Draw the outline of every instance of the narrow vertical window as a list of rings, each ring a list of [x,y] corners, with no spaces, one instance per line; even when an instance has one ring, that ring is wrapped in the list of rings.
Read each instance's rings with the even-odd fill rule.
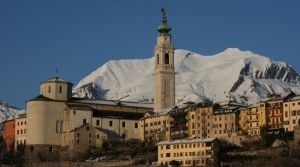
[[[59,86],[59,93],[62,93],[62,86]]]
[[[101,125],[100,124],[100,120],[97,120],[96,123],[97,126]]]
[[[48,86],[48,93],[51,93],[51,86]]]
[[[125,122],[122,122],[122,127],[125,127]]]
[[[109,126],[113,127],[111,126],[113,126],[113,122],[111,121],[109,121]]]
[[[158,59],[156,61],[158,65],[159,63],[159,54],[158,53],[156,58]]]
[[[60,127],[60,123],[58,119],[56,122],[56,133],[59,133]]]
[[[49,148],[49,152],[53,152],[53,146],[50,146]]]
[[[86,124],[87,123],[85,118],[84,120],[83,118],[83,124]]]
[[[167,52],[164,57],[165,63],[165,64],[169,64],[169,54]]]
[[[60,121],[60,132],[63,132],[63,121]]]
[[[135,128],[138,128],[138,123],[135,123]]]

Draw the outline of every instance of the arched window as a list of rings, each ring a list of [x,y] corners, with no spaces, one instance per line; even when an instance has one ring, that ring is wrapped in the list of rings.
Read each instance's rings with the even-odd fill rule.
[[[167,52],[164,57],[165,64],[169,64],[169,54]]]
[[[159,54],[158,53],[156,58],[158,59],[156,61],[158,65],[159,63]]]

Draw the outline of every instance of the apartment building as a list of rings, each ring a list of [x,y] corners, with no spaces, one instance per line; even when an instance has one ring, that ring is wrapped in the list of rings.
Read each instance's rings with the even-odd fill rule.
[[[283,126],[286,132],[287,131],[294,131],[294,126],[299,125],[298,123],[300,120],[300,95],[293,97],[283,103],[283,111],[284,113],[283,118],[283,122],[284,122]]]
[[[15,121],[14,119],[12,120],[7,120],[3,122],[4,128],[3,138],[4,138],[6,149],[8,151],[12,149],[14,149],[14,148],[13,144],[14,146],[15,136]]]
[[[177,106],[172,109],[169,113],[170,117],[169,119],[170,121],[168,125],[166,126],[169,126],[169,133],[165,134],[167,135],[167,139],[171,140],[188,139],[189,132],[189,127],[187,123],[188,121],[188,109],[190,104],[188,103],[187,103],[182,106]]]
[[[15,149],[16,149],[18,145],[22,145],[25,146],[26,144],[26,127],[27,121],[26,114],[21,114],[23,115],[19,115],[19,117],[15,119],[15,145],[14,143]]]
[[[167,141],[162,141],[158,143],[157,142],[158,152],[158,164],[163,165],[170,165],[171,160],[175,160],[177,161],[183,166],[217,166],[218,159],[217,156],[219,152],[220,146],[220,145],[219,141],[215,138],[208,138],[204,139],[181,140]]]
[[[210,138],[211,136],[212,129],[213,125],[213,105],[208,103],[198,103],[200,104],[191,105],[188,109],[188,132],[189,136],[188,137],[189,139],[200,138]]]
[[[260,117],[265,117],[265,116],[260,114],[258,107],[250,107],[249,109],[248,107],[247,118],[248,129],[247,131],[248,135],[249,135],[253,136],[260,135],[260,127],[262,126],[259,121]]]
[[[228,138],[232,136],[237,136],[239,132],[241,129],[239,122],[239,118],[240,112],[239,107],[241,107],[241,105],[234,103],[229,103],[231,102],[228,103],[215,106],[214,110],[213,111],[213,120],[212,135],[213,137],[222,138]]]
[[[169,116],[167,113],[172,109],[168,108],[167,109],[163,109],[157,112],[148,112],[144,114],[144,117],[139,120],[139,133],[140,139],[141,141],[145,141],[147,139],[151,139],[155,141],[158,141],[167,140],[166,136],[167,130],[167,124],[169,120]]]

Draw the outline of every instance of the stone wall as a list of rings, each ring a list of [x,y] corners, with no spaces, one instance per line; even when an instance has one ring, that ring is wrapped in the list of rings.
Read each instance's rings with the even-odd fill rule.
[[[29,163],[23,166],[28,167],[101,167],[127,167],[132,166],[133,162],[134,161],[105,161],[101,162],[35,162]]]

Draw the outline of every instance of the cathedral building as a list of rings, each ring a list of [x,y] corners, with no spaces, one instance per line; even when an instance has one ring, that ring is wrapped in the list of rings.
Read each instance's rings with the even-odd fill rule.
[[[139,119],[143,117],[145,113],[153,111],[153,104],[147,104],[143,103],[108,100],[103,100],[76,98],[72,97],[72,83],[64,80],[58,77],[54,77],[45,81],[40,84],[40,95],[28,101],[27,102],[26,147],[26,154],[29,162],[45,160],[57,160],[61,158],[70,158],[85,154],[94,149],[101,147],[102,140],[139,140]]]

